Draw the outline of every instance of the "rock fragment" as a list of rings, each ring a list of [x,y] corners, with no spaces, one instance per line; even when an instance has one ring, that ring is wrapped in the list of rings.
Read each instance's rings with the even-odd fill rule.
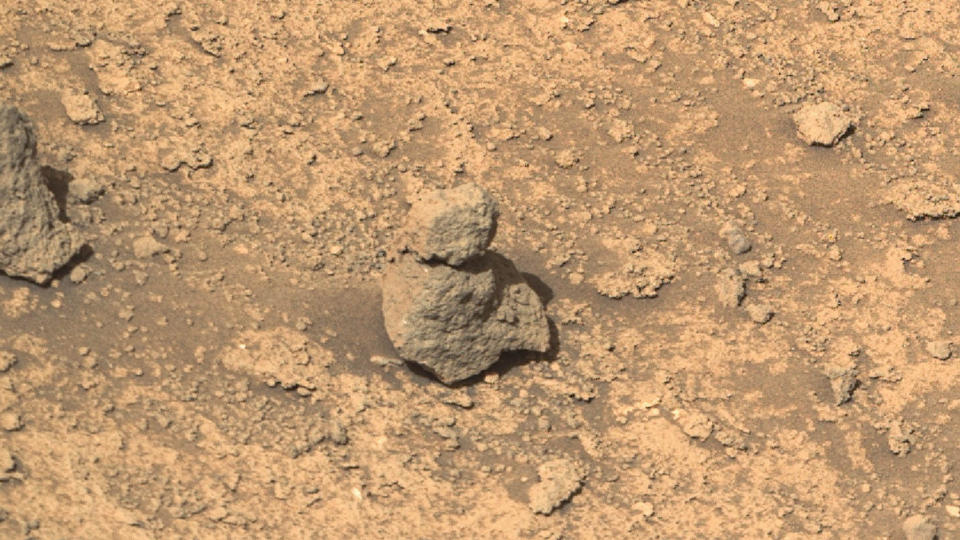
[[[914,515],[903,521],[902,528],[907,540],[934,540],[937,536],[937,527],[929,522],[923,515]]]
[[[17,358],[15,354],[9,351],[0,351],[0,372],[6,372],[16,364]]]
[[[149,235],[145,235],[134,240],[132,245],[134,254],[137,258],[147,259],[162,253],[166,252],[168,248]]]
[[[735,269],[729,268],[721,271],[718,276],[715,286],[715,290],[719,301],[725,307],[738,307],[745,296],[746,290],[744,277]]]
[[[741,228],[733,224],[726,224],[719,232],[720,236],[726,241],[730,251],[736,255],[747,253],[753,246]]]
[[[95,100],[88,93],[72,90],[67,90],[61,97],[61,102],[65,109],[66,113],[70,120],[79,125],[94,125],[102,122],[104,118]]]
[[[935,340],[927,343],[926,347],[926,351],[933,357],[940,360],[945,360],[949,359],[952,353],[951,348],[951,342],[944,340]]]
[[[529,491],[529,500],[530,508],[536,513],[548,515],[558,508],[580,490],[585,476],[581,467],[571,460],[562,458],[543,463],[538,469],[539,482],[531,487]]]
[[[476,184],[439,193],[434,192],[414,203],[406,228],[409,234],[402,251],[387,267],[383,280],[383,315],[387,333],[402,358],[422,365],[448,385],[481,373],[496,362],[503,351],[524,350],[544,352],[549,348],[549,326],[542,303],[511,262],[500,255],[486,251],[496,227],[496,202]],[[427,230],[417,233],[418,224]]]
[[[828,101],[816,104],[806,104],[798,111],[793,116],[799,138],[808,145],[833,146],[853,127],[853,120],[837,105]]]
[[[0,414],[0,429],[7,431],[19,431],[23,426],[22,420],[19,414],[11,411],[6,411]]]
[[[451,189],[431,191],[420,196],[411,208],[404,233],[407,250],[415,254],[419,261],[437,261],[456,266],[484,253],[494,237],[499,210],[498,203],[476,183],[468,183]]]
[[[101,184],[87,177],[82,177],[71,182],[68,186],[68,194],[73,201],[88,204],[93,202],[103,194],[104,188]]]
[[[58,220],[59,211],[53,195],[44,183],[40,166],[36,158],[36,142],[31,124],[15,107],[0,105],[0,270],[8,275],[26,278],[41,284],[48,282],[56,270],[65,264],[78,252],[82,245],[80,237],[71,226]]]
[[[774,316],[774,310],[770,304],[765,302],[754,302],[748,304],[745,309],[749,317],[754,323],[762,325],[769,321]]]

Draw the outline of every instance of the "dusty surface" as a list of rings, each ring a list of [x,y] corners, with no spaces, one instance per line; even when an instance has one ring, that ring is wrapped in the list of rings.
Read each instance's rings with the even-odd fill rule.
[[[0,283],[0,538],[809,538],[898,538],[960,535],[960,486],[953,472],[960,455],[960,362],[957,357],[960,172],[960,11],[950,2],[835,0],[795,2],[652,0],[393,2],[62,2],[9,0],[0,4],[0,99],[21,109],[35,125],[39,154],[64,217],[89,240],[89,252],[44,287],[4,276]],[[415,194],[471,181],[484,186],[500,204],[500,227],[491,248],[512,260],[545,302],[558,334],[551,354],[510,354],[489,373],[451,388],[396,360],[380,315],[379,279]],[[793,115],[806,103],[834,102],[855,126],[832,147],[810,146],[799,136]],[[751,248],[730,234],[737,227]]]

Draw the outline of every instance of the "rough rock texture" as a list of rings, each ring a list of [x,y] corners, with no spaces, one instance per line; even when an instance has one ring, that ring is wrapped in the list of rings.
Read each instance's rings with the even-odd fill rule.
[[[904,520],[902,527],[905,536],[907,540],[934,540],[937,536],[937,527],[931,523],[923,515],[915,515]]]
[[[423,365],[445,383],[457,382],[482,372],[498,360],[501,352],[515,350],[547,351],[549,344],[549,327],[541,301],[510,262],[492,251],[457,268],[440,263],[419,263],[412,254],[404,254],[388,269],[383,281],[383,311],[387,332],[402,358]]]
[[[536,513],[548,515],[572,497],[582,486],[584,475],[581,467],[576,463],[570,460],[562,458],[544,463],[538,468],[539,482],[531,487],[529,493],[530,508]]]
[[[61,101],[70,120],[81,125],[94,125],[102,122],[104,118],[95,100],[88,94],[71,90],[69,90],[61,96]]]
[[[651,298],[657,296],[659,288],[673,279],[677,268],[671,259],[652,250],[642,250],[632,254],[619,269],[599,275],[593,280],[597,293],[610,298],[619,299],[628,295],[638,298]]]
[[[479,374],[497,361],[502,352],[516,350],[546,351],[549,346],[549,326],[541,300],[509,260],[495,253],[485,251],[495,233],[498,214],[497,204],[484,189],[475,184],[466,184],[455,188],[430,192],[414,203],[405,226],[407,240],[402,251],[387,268],[383,281],[383,314],[387,333],[402,358],[423,365],[447,385]]]
[[[0,105],[0,270],[11,276],[23,277],[39,283],[47,283],[54,271],[69,261],[81,247],[82,243],[72,227],[58,220],[58,209],[53,195],[45,185],[36,158],[36,143],[32,127],[26,118],[14,107]]]
[[[851,118],[837,105],[829,102],[814,104],[808,104],[803,107],[794,115],[794,119],[800,139],[809,145],[833,146],[848,132],[853,125]]]
[[[733,224],[726,224],[719,232],[720,236],[727,242],[728,247],[732,253],[738,255],[746,253],[752,248],[752,244],[741,228]]]
[[[483,188],[473,182],[453,188],[432,191],[424,194],[414,203],[409,213],[405,230],[406,248],[417,255],[420,261],[438,261],[457,266],[472,258],[483,254],[495,235],[496,221],[499,214],[498,204]]]

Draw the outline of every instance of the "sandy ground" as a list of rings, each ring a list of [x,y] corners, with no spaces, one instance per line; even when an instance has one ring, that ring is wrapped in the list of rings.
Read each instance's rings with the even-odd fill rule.
[[[0,275],[0,538],[902,538],[936,526],[941,539],[960,537],[960,489],[952,470],[960,455],[960,360],[957,222],[960,206],[960,12],[954,2],[861,0],[787,1],[605,0],[71,2],[10,0],[0,2],[0,99],[21,109],[33,121],[50,184],[89,248],[46,287]],[[494,249],[513,260],[544,300],[556,330],[552,352],[507,354],[491,373],[449,388],[398,359],[382,326],[379,279],[412,198],[420,191],[477,181],[499,200],[502,214]],[[792,116],[804,103],[836,102],[855,125],[834,147],[808,146],[799,137]],[[751,250],[727,244],[729,226],[738,227]]]

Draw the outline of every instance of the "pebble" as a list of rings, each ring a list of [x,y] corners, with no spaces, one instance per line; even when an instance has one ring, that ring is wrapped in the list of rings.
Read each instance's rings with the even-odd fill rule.
[[[95,100],[88,93],[71,90],[69,90],[61,96],[61,102],[65,109],[67,115],[72,122],[81,125],[94,125],[102,122],[104,118]]]
[[[166,247],[151,236],[144,236],[133,240],[133,247],[134,255],[139,258],[150,258],[166,251]]]
[[[853,126],[853,122],[840,106],[829,102],[824,102],[816,104],[806,104],[793,116],[799,138],[808,145],[817,145],[829,147],[835,145]]]
[[[9,411],[0,413],[0,429],[7,431],[17,431],[23,428],[22,418],[16,413]]]
[[[761,302],[751,303],[745,307],[745,309],[748,315],[753,322],[762,325],[769,321],[774,316],[774,311],[772,307],[769,303]]]
[[[940,360],[945,360],[949,359],[952,353],[951,348],[951,342],[946,340],[936,340],[932,341],[929,341],[926,346],[926,351],[933,357]]]
[[[934,540],[937,536],[937,527],[929,522],[923,515],[916,515],[908,518],[902,523],[902,528],[907,540]]]
[[[16,364],[17,360],[16,356],[12,352],[6,351],[0,351],[0,372],[7,372],[12,366]]]
[[[737,255],[747,253],[753,247],[749,239],[748,239],[741,228],[733,224],[728,224],[720,229],[720,236],[725,239],[731,252]]]

